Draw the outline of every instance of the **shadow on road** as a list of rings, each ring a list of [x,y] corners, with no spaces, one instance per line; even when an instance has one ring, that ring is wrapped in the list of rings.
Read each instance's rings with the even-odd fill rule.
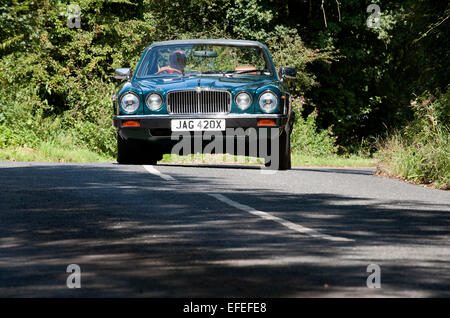
[[[256,170],[265,169],[264,165],[237,164],[230,164],[226,163],[220,164],[205,164],[201,163],[183,164],[159,163],[158,162],[158,166],[176,167],[199,168],[229,169],[239,169]],[[368,175],[373,175],[376,169],[371,167],[361,168],[354,168],[350,169],[344,168],[318,168],[298,167],[294,167],[290,170],[299,171],[305,171],[325,173],[340,173],[345,174]]]
[[[254,170],[258,170],[262,168],[260,167],[264,167],[263,165],[259,165],[241,164],[231,164],[226,163],[218,164],[205,164],[201,163],[183,164],[159,163],[158,163],[158,166],[177,167],[198,168],[204,168],[225,169],[241,169]]]
[[[294,168],[291,170],[304,171],[316,172],[325,173],[332,173],[347,174],[366,175],[373,175],[375,171],[375,168],[367,167],[369,168],[353,168],[349,169],[345,168],[312,168],[303,167],[299,168]]]
[[[232,191],[227,194],[231,199],[328,234],[354,239],[354,242],[332,242],[309,237],[225,205],[203,192],[199,192],[197,186],[209,189],[209,193],[223,193],[226,189],[219,178],[193,178],[177,176],[178,182],[167,182],[138,169],[124,166],[39,165],[35,166],[0,168],[0,294],[5,297],[13,296],[92,297],[106,296],[187,297],[272,297],[327,296],[338,290],[341,296],[358,296],[358,289],[372,295],[366,287],[366,266],[373,261],[383,267],[384,296],[390,296],[409,289],[418,289],[431,296],[450,296],[449,263],[439,259],[425,258],[419,263],[410,263],[408,253],[415,247],[427,244],[443,248],[442,239],[450,235],[448,211],[421,202],[428,210],[419,212],[414,206],[419,202],[372,202],[370,198],[356,198],[329,194],[282,194],[266,190],[256,191]],[[82,289],[72,290],[66,288],[66,266],[73,263],[79,264],[82,271]],[[406,261],[384,266],[387,260],[375,255],[383,249],[399,249]],[[354,258],[350,257],[353,248],[360,252]]]

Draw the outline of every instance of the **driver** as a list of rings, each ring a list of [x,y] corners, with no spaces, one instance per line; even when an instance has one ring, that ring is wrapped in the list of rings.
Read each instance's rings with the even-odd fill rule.
[[[183,72],[186,65],[186,62],[187,58],[185,52],[182,50],[176,50],[170,54],[169,59],[170,66],[166,66],[161,68],[156,74],[163,73],[161,72],[166,72],[170,74],[175,73],[181,73]]]

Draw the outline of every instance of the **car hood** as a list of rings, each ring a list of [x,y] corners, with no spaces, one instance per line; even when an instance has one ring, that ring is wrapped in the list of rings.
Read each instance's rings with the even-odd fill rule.
[[[140,79],[136,80],[133,84],[138,85],[144,94],[150,91],[168,92],[175,90],[194,89],[197,87],[206,87],[212,89],[224,89],[229,91],[245,89],[248,90],[255,90],[261,87],[269,85],[273,85],[277,86],[278,81],[272,78],[266,79],[267,78],[237,77],[215,76],[189,76],[183,77],[179,77]]]

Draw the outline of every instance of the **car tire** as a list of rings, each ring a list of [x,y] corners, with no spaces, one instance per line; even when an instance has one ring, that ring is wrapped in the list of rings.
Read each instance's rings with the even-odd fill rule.
[[[268,168],[276,170],[290,170],[291,168],[291,155],[290,136],[290,132],[285,129],[283,129],[283,131],[278,138],[279,138],[279,160],[278,165],[274,165],[270,162],[266,162],[265,165]]]
[[[139,164],[156,165],[158,160],[162,160],[162,153],[158,150],[160,149],[150,148],[146,142],[133,140],[126,140],[119,135],[117,135],[117,162],[120,164]]]

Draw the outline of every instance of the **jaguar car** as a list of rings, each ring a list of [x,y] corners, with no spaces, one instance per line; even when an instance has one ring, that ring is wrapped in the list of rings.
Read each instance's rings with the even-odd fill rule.
[[[182,147],[183,155],[191,153],[226,153],[264,158],[266,166],[279,170],[291,169],[291,157],[290,138],[295,113],[291,107],[290,96],[284,79],[296,77],[296,70],[292,67],[282,67],[277,71],[268,49],[264,44],[254,41],[214,39],[202,39],[200,40],[173,40],[154,43],[145,49],[134,71],[129,68],[116,68],[114,77],[123,81],[113,99],[114,114],[113,123],[117,132],[117,160],[119,164],[156,164],[167,153],[178,153]]]

